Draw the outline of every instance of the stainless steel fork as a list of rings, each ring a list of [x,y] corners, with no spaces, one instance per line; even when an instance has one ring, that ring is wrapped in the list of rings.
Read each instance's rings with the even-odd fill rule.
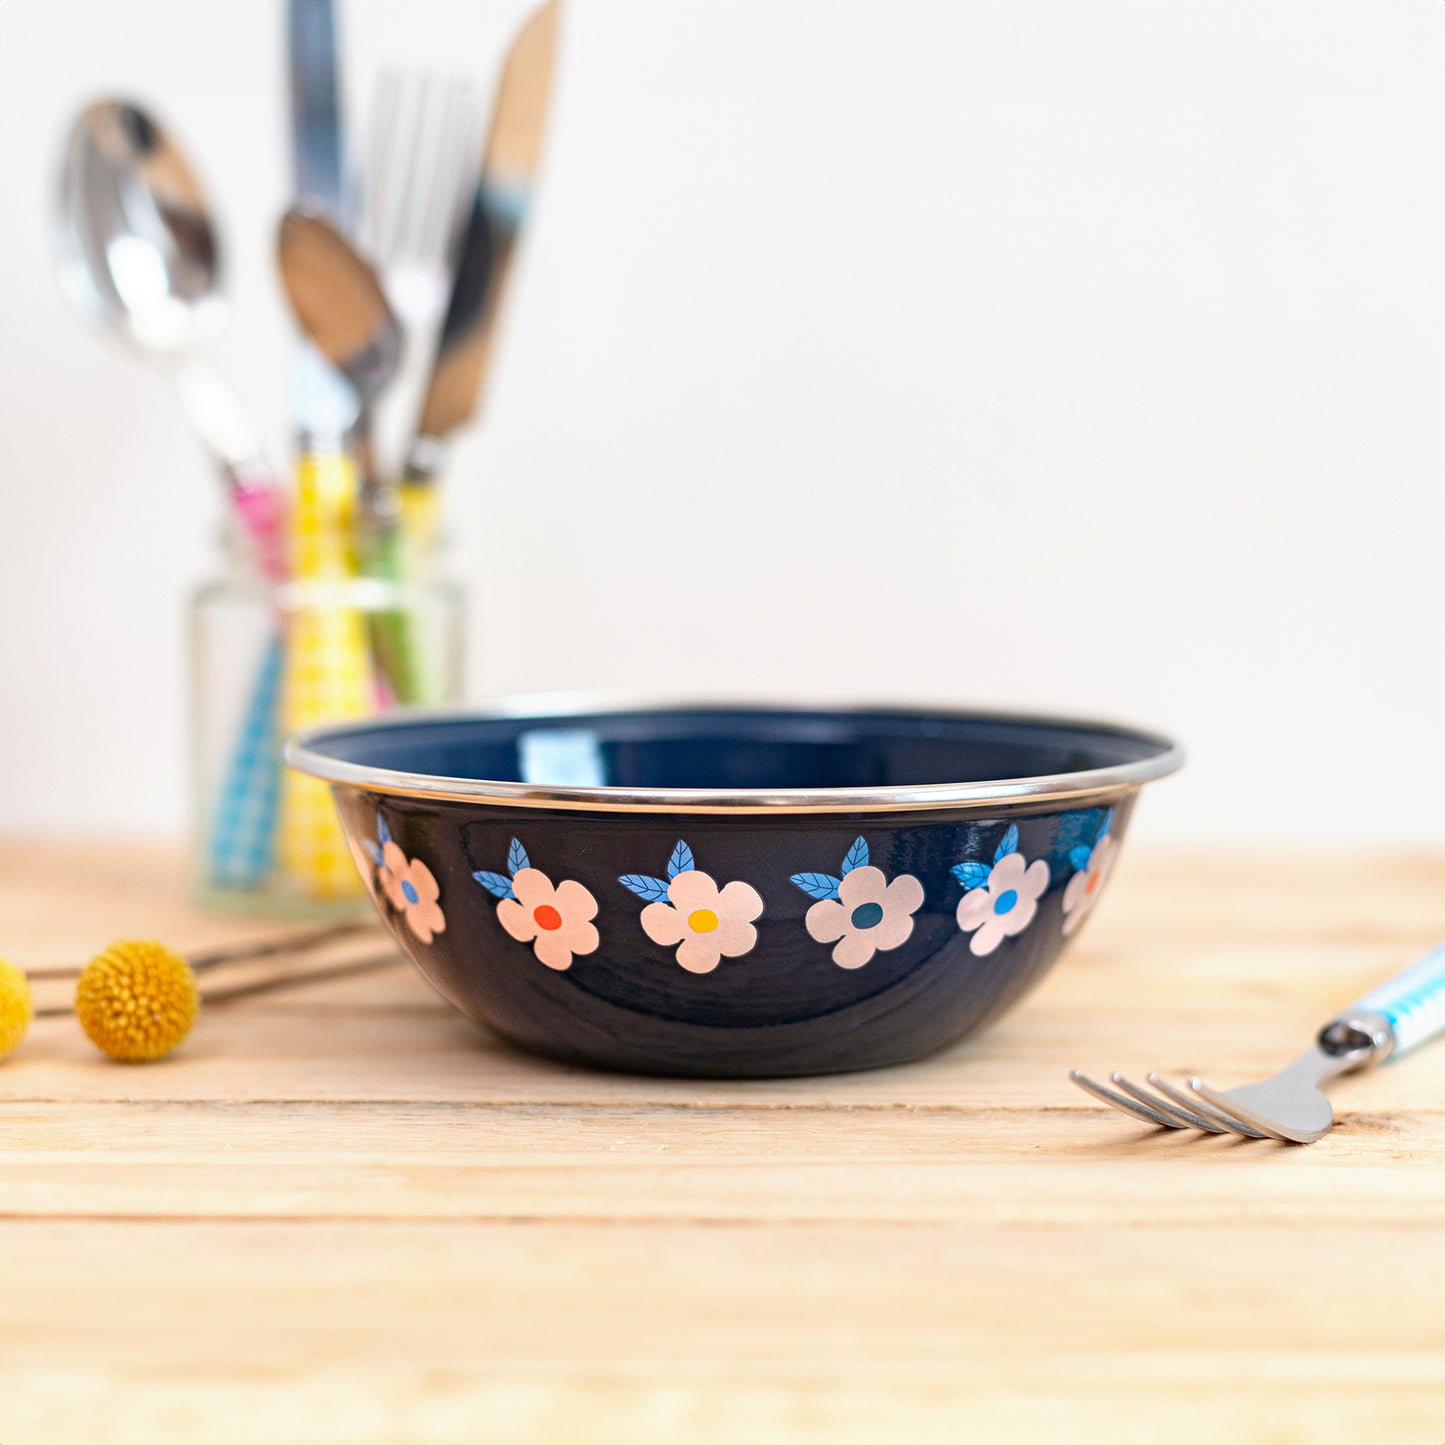
[[[463,204],[472,192],[480,159],[476,93],[469,81],[459,76],[386,69],[375,82],[369,116],[364,239],[405,337],[401,363],[392,379],[379,425],[385,455],[392,455],[415,415],[452,281]],[[368,514],[383,504],[388,478],[373,471],[364,477],[363,508]]]
[[[462,205],[474,182],[477,164],[477,102],[474,88],[465,77],[385,69],[375,81],[370,114],[370,142],[367,169],[367,241],[395,310],[427,351],[450,288],[454,247],[460,226]]]
[[[1135,1119],[1163,1127],[1311,1144],[1330,1130],[1335,1116],[1321,1085],[1340,1074],[1362,1070],[1405,1053],[1445,1031],[1445,946],[1443,942],[1413,965],[1371,991],[1322,1027],[1312,1047],[1271,1079],[1220,1092],[1193,1076],[1187,1080],[1188,1092],[1153,1073],[1146,1074],[1148,1089],[1115,1072],[1110,1075],[1112,1088],[1073,1069],[1068,1077],[1089,1094]]]

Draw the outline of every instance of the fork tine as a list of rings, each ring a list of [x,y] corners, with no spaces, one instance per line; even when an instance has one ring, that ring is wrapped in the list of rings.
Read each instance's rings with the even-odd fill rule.
[[[1288,1143],[1301,1142],[1279,1131],[1272,1122],[1223,1093],[1213,1090],[1196,1077],[1189,1077],[1188,1082],[1190,1090],[1216,1109],[1239,1120],[1241,1127],[1247,1127],[1256,1132],[1258,1136],[1271,1138]]]
[[[420,255],[423,218],[431,180],[432,144],[431,131],[435,108],[435,83],[428,74],[405,74],[402,84],[403,102],[398,124],[402,148],[399,171],[395,186],[397,212],[393,262]]]
[[[440,321],[449,286],[463,204],[474,190],[478,107],[475,88],[463,74],[413,71],[389,66],[379,72],[373,84],[369,121],[367,244],[380,269],[389,298],[410,331],[424,335]]]
[[[444,126],[444,81],[430,72],[411,77],[410,92],[410,110],[407,117],[409,147],[406,162],[406,179],[399,232],[398,257],[428,260],[428,224],[435,188],[441,133]]]
[[[402,138],[402,128],[398,123],[401,100],[401,81],[399,73],[391,67],[383,67],[373,82],[368,118],[367,192],[368,244],[373,256],[384,266],[396,249],[395,216],[399,203],[395,190],[397,150]]]
[[[1093,1080],[1077,1070],[1070,1070],[1069,1077],[1077,1086],[1102,1102],[1138,1120],[1165,1128],[1176,1129],[1187,1127],[1152,1108],[1136,1102]]]
[[[1109,1077],[1116,1086],[1146,1106],[1178,1120],[1181,1126],[1216,1134],[1223,1134],[1229,1132],[1223,1125],[1213,1122],[1202,1114],[1191,1109],[1187,1109],[1170,1100],[1158,1097],[1132,1082],[1120,1073],[1115,1072]]]
[[[1210,1102],[1191,1097],[1152,1071],[1146,1076],[1150,1084],[1182,1106],[1195,1110],[1230,1132],[1253,1138],[1269,1137],[1242,1120],[1238,1119],[1230,1112],[1216,1109],[1210,1106]]]
[[[475,148],[473,142],[475,99],[469,80],[460,75],[447,78],[441,88],[441,108],[432,187],[426,206],[423,248],[427,254],[449,261],[453,253],[464,193],[469,193],[469,161]]]

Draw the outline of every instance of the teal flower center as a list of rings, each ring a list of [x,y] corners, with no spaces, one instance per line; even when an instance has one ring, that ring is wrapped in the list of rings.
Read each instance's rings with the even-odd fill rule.
[[[1019,896],[1016,890],[1010,889],[1000,894],[994,902],[994,912],[998,915],[1006,914],[1014,908],[1018,901]]]
[[[852,912],[850,918],[851,925],[856,929],[862,930],[871,929],[883,921],[884,911],[879,903],[870,901],[859,905]]]
[[[419,901],[419,895],[415,887],[409,880],[403,879],[401,882],[401,890],[405,899],[409,905],[416,905]]]

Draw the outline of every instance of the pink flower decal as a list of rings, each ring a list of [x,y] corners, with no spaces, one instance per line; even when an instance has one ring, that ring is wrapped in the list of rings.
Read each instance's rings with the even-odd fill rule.
[[[817,873],[794,874],[791,882],[818,901],[808,910],[804,921],[810,936],[821,943],[835,943],[831,958],[840,968],[851,969],[865,966],[878,951],[894,950],[907,941],[914,929],[913,915],[924,903],[924,889],[918,878],[904,873],[890,882],[883,870],[870,865],[867,841],[859,836],[844,859],[841,877]]]
[[[601,938],[593,922],[599,906],[589,890],[574,880],[565,880],[554,886],[547,874],[532,867],[522,844],[513,838],[509,851],[509,875],[484,871],[474,873],[475,880],[499,899],[496,916],[507,933],[519,942],[531,943],[538,961],[559,972],[569,969],[575,956],[590,954],[598,948]]]
[[[753,922],[763,913],[763,899],[751,885],[737,879],[720,888],[710,875],[696,869],[693,855],[686,842],[678,841],[669,860],[667,880],[644,875],[624,875],[618,881],[647,902],[640,919],[644,931],[654,942],[670,947],[675,945],[677,963],[688,972],[700,974],[713,971],[723,957],[734,958],[748,954],[756,944],[758,934]]]
[[[440,888],[429,868],[419,859],[409,859],[391,836],[384,819],[377,814],[378,842],[366,839],[361,841],[375,866],[375,883],[391,907],[401,915],[411,932],[423,943],[431,943],[435,935],[446,930],[445,916],[438,902]]]

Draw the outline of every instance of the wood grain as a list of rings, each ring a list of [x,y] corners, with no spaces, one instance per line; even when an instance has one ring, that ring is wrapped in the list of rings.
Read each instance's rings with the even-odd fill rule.
[[[153,1067],[109,1065],[67,1020],[43,1021],[0,1073],[0,1442],[213,1442],[573,1442],[986,1440],[1141,1442],[1445,1441],[1445,1048],[1336,1085],[1337,1129],[1311,1149],[1150,1132],[1093,1106],[1064,1080],[1068,1067],[1198,1070],[1229,1084],[1279,1065],[1326,1015],[1445,933],[1445,858],[1307,859],[1148,855],[1127,860],[1101,913],[1035,997],[984,1037],[907,1068],[822,1079],[705,1083],[589,1074],[521,1056],[453,1013],[407,967],[205,1011],[183,1050]],[[114,935],[153,932],[184,948],[270,934],[267,925],[193,913],[170,850],[58,844],[0,847],[0,952],[25,966],[80,961]],[[376,949],[371,937],[326,955]]]

